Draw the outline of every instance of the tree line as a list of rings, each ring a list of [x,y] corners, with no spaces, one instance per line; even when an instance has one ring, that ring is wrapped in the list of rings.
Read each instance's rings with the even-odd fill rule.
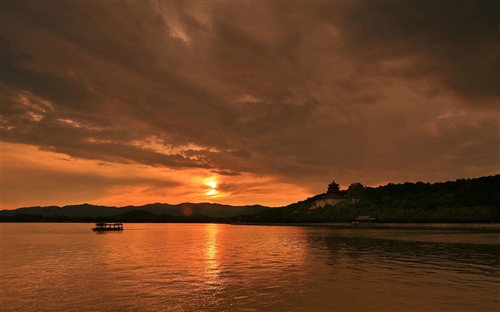
[[[348,199],[334,206],[327,205],[323,208],[312,209],[316,200],[320,199],[326,194],[321,194],[279,209],[268,209],[251,216],[240,216],[236,221],[243,222],[259,223],[342,222],[350,222],[361,216],[370,216],[376,218],[375,222],[406,223],[500,223],[500,175],[471,179],[462,179],[441,183],[418,183],[390,184],[374,188],[368,187],[358,191]]]

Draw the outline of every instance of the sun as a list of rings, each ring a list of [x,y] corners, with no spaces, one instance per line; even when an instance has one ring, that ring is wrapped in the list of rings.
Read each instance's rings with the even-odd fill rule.
[[[210,181],[205,183],[211,188],[206,192],[207,195],[212,196],[216,195],[218,193],[215,188],[217,187],[217,183],[214,181]]]

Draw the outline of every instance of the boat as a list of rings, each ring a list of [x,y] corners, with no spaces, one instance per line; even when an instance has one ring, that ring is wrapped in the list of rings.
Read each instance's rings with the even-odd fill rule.
[[[96,227],[93,228],[93,231],[123,231],[123,224],[121,223],[112,223],[98,222],[97,224],[96,222]]]
[[[351,221],[351,225],[356,226],[367,226],[371,224],[377,220],[373,217],[369,216],[358,216],[352,223]]]

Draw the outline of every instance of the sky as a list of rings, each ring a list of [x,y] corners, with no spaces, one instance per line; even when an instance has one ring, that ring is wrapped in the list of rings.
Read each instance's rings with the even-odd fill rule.
[[[356,181],[368,186],[421,181],[430,183],[499,174],[499,2],[375,1],[88,1],[1,1],[1,209],[11,209],[27,206],[65,205],[84,203],[119,206],[155,203],[211,202],[234,205],[283,206],[326,191],[333,179],[343,189]]]

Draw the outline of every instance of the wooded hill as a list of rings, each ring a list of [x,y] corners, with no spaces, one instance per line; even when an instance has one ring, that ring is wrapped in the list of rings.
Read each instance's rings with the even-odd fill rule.
[[[354,194],[348,194],[344,191],[339,196],[345,196],[345,200],[333,206],[328,204],[322,208],[316,209],[312,208],[319,199],[323,198],[328,194],[320,194],[303,201],[298,202],[282,208],[261,211],[252,216],[240,216],[235,221],[259,223],[318,222],[350,222],[361,216],[370,216],[376,218],[375,222],[418,223],[500,223],[500,175],[470,179],[460,179],[452,182],[436,183],[432,184],[420,182],[415,183],[391,184],[374,188],[369,187],[359,190]]]

